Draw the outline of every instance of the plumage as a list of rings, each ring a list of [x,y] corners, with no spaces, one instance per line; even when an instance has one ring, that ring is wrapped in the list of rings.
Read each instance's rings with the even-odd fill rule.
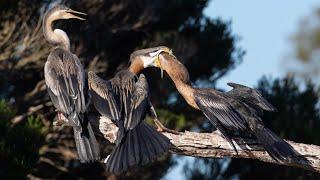
[[[170,145],[169,139],[159,133],[152,127],[143,122],[150,108],[149,91],[148,84],[143,74],[141,74],[138,79],[134,73],[128,70],[124,70],[117,73],[114,78],[107,81],[103,80],[92,72],[88,72],[88,77],[90,92],[92,99],[94,105],[101,115],[106,116],[112,120],[117,125],[119,129],[117,136],[116,145],[107,160],[106,166],[106,170],[110,172],[119,172],[127,170],[130,167],[134,165],[142,165],[147,163],[167,151]]]
[[[273,112],[278,110],[264,98],[258,90],[247,87],[243,85],[238,84],[229,82],[230,83],[226,83],[233,88],[232,90],[227,92],[227,94],[236,98],[246,103],[246,104],[250,104],[250,106],[255,108],[256,110],[261,111],[265,110],[266,111],[271,111]]]
[[[195,108],[200,110],[209,120],[222,134],[234,148],[237,151],[232,139],[229,135],[229,132],[240,132],[240,134],[247,134],[255,136],[270,155],[273,158],[278,161],[290,161],[297,157],[295,150],[287,143],[270,130],[265,127],[260,117],[262,110],[273,111],[277,110],[268,102],[264,99],[258,91],[239,84],[229,83],[234,89],[225,93],[213,89],[203,88],[195,88],[190,85],[188,72],[185,66],[178,61],[174,56],[164,52],[159,55],[158,62],[150,65],[151,66],[155,66],[166,71],[175,84],[176,87],[180,94],[184,97],[188,104]]]
[[[194,92],[194,97],[197,104],[200,109],[206,109],[206,115],[210,117],[214,117],[218,118],[223,125],[227,128],[229,129],[240,130],[244,130],[246,127],[246,122],[238,112],[234,106],[230,103],[232,100],[231,98],[218,91],[216,91],[212,89],[197,89],[195,93]]]
[[[94,135],[90,124],[87,117],[86,110],[88,101],[86,80],[85,76],[85,72],[77,56],[71,53],[69,49],[70,45],[69,39],[64,31],[59,29],[52,30],[52,22],[59,19],[67,19],[72,18],[83,19],[69,13],[71,12],[80,14],[84,14],[72,10],[64,6],[57,6],[47,12],[43,21],[43,29],[46,39],[52,44],[57,45],[47,58],[44,69],[45,81],[49,95],[56,109],[66,117],[67,123],[73,127],[75,142],[79,158],[81,162],[92,162],[100,159],[100,154],[99,147]]]

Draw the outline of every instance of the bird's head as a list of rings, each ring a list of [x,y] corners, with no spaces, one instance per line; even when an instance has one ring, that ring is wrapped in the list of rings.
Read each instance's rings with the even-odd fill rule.
[[[46,16],[47,16],[53,19],[53,20],[64,19],[74,19],[85,20],[84,18],[77,16],[80,15],[88,15],[85,13],[73,10],[63,5],[58,5],[49,10]]]
[[[138,50],[132,53],[130,57],[130,61],[132,65],[133,64],[136,62],[138,62],[144,67],[142,68],[153,67],[157,67],[163,70],[159,59],[159,55],[162,53],[167,53],[173,56],[172,50],[169,48],[165,46],[160,46],[156,47]],[[163,71],[160,72],[162,72],[161,75],[162,77]]]

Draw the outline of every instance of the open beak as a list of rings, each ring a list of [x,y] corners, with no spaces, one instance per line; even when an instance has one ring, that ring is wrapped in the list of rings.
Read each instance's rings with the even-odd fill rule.
[[[70,9],[69,9],[65,12],[67,13],[69,18],[72,18],[82,20],[87,20],[81,17],[77,16],[78,15],[88,15],[85,13],[81,12]],[[77,14],[76,16],[75,14],[76,14]]]

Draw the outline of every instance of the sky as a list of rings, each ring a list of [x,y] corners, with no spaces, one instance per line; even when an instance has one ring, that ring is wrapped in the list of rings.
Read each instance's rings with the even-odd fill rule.
[[[257,85],[258,80],[264,75],[274,78],[284,76],[285,72],[283,65],[286,61],[285,58],[292,47],[289,38],[298,28],[299,21],[305,16],[310,15],[315,8],[320,6],[320,2],[315,0],[285,0],[281,1],[271,0],[267,1],[245,0],[212,0],[204,12],[208,16],[214,18],[220,17],[222,20],[231,21],[231,31],[241,37],[238,45],[246,51],[246,54],[243,58],[243,62],[223,78],[217,82],[217,86],[228,90],[226,83],[230,81],[253,87]],[[169,172],[163,179],[168,180],[172,179],[177,180],[185,179],[182,169],[184,163],[193,163],[193,158],[178,158],[179,165],[169,170]]]
[[[287,0],[281,1],[272,0],[268,1],[242,0],[241,1],[221,0],[212,0],[204,12],[208,16],[214,18],[219,17],[223,20],[227,21],[231,21],[231,29],[233,33],[241,37],[238,45],[247,52],[246,53],[241,64],[220,80],[218,81],[217,86],[226,89],[226,83],[231,81],[250,86],[255,86],[260,78],[264,75],[274,78],[284,76],[285,72],[283,65],[286,61],[285,58],[289,53],[292,48],[291,43],[289,39],[292,34],[297,31],[299,23],[302,17],[309,15],[315,8],[320,6],[320,2],[315,0],[307,0],[299,1],[295,0],[291,1]]]

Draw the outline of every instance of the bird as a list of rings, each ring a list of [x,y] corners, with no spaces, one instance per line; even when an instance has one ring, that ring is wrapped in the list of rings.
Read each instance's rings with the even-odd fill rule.
[[[162,47],[144,49],[133,52],[130,56],[130,66],[126,69],[117,72],[114,77],[109,80],[104,80],[91,71],[88,72],[89,91],[92,98],[92,101],[97,111],[103,116],[115,123],[118,128],[117,136],[115,143],[115,147],[111,153],[106,159],[106,171],[113,173],[117,173],[128,170],[131,167],[135,165],[143,165],[148,163],[157,157],[165,153],[171,146],[169,139],[158,131],[171,131],[163,126],[159,120],[150,99],[150,94],[148,83],[145,76],[143,74],[139,74],[148,64],[154,62],[153,58],[157,58],[157,54]],[[144,122],[147,113],[150,114],[158,128],[157,130]]]
[[[191,107],[201,111],[204,115],[218,130],[225,139],[230,143],[234,150],[238,153],[237,149],[229,134],[232,132],[253,135],[273,159],[280,162],[287,161],[293,161],[297,155],[295,150],[286,142],[265,126],[260,116],[264,111],[276,111],[276,108],[267,101],[259,92],[260,91],[235,83],[228,83],[228,85],[234,88],[228,92],[223,92],[210,88],[198,88],[191,85],[187,68],[173,55],[171,50],[167,47],[164,47],[161,53],[158,53],[158,56],[153,63],[148,63],[149,67],[156,67],[167,73],[174,83],[177,90]]]
[[[62,117],[67,124],[73,127],[75,143],[79,159],[81,163],[89,163],[100,160],[100,153],[99,146],[87,117],[86,109],[90,103],[86,78],[86,74],[82,65],[77,56],[70,51],[70,41],[66,33],[60,29],[53,29],[52,26],[55,21],[65,19],[73,19],[86,20],[76,15],[87,15],[84,13],[75,11],[63,5],[58,5],[47,11],[43,19],[43,31],[45,39],[51,44],[55,46],[53,50],[50,53],[44,67],[44,74],[46,87],[51,100],[58,113],[58,118],[61,119]]]

